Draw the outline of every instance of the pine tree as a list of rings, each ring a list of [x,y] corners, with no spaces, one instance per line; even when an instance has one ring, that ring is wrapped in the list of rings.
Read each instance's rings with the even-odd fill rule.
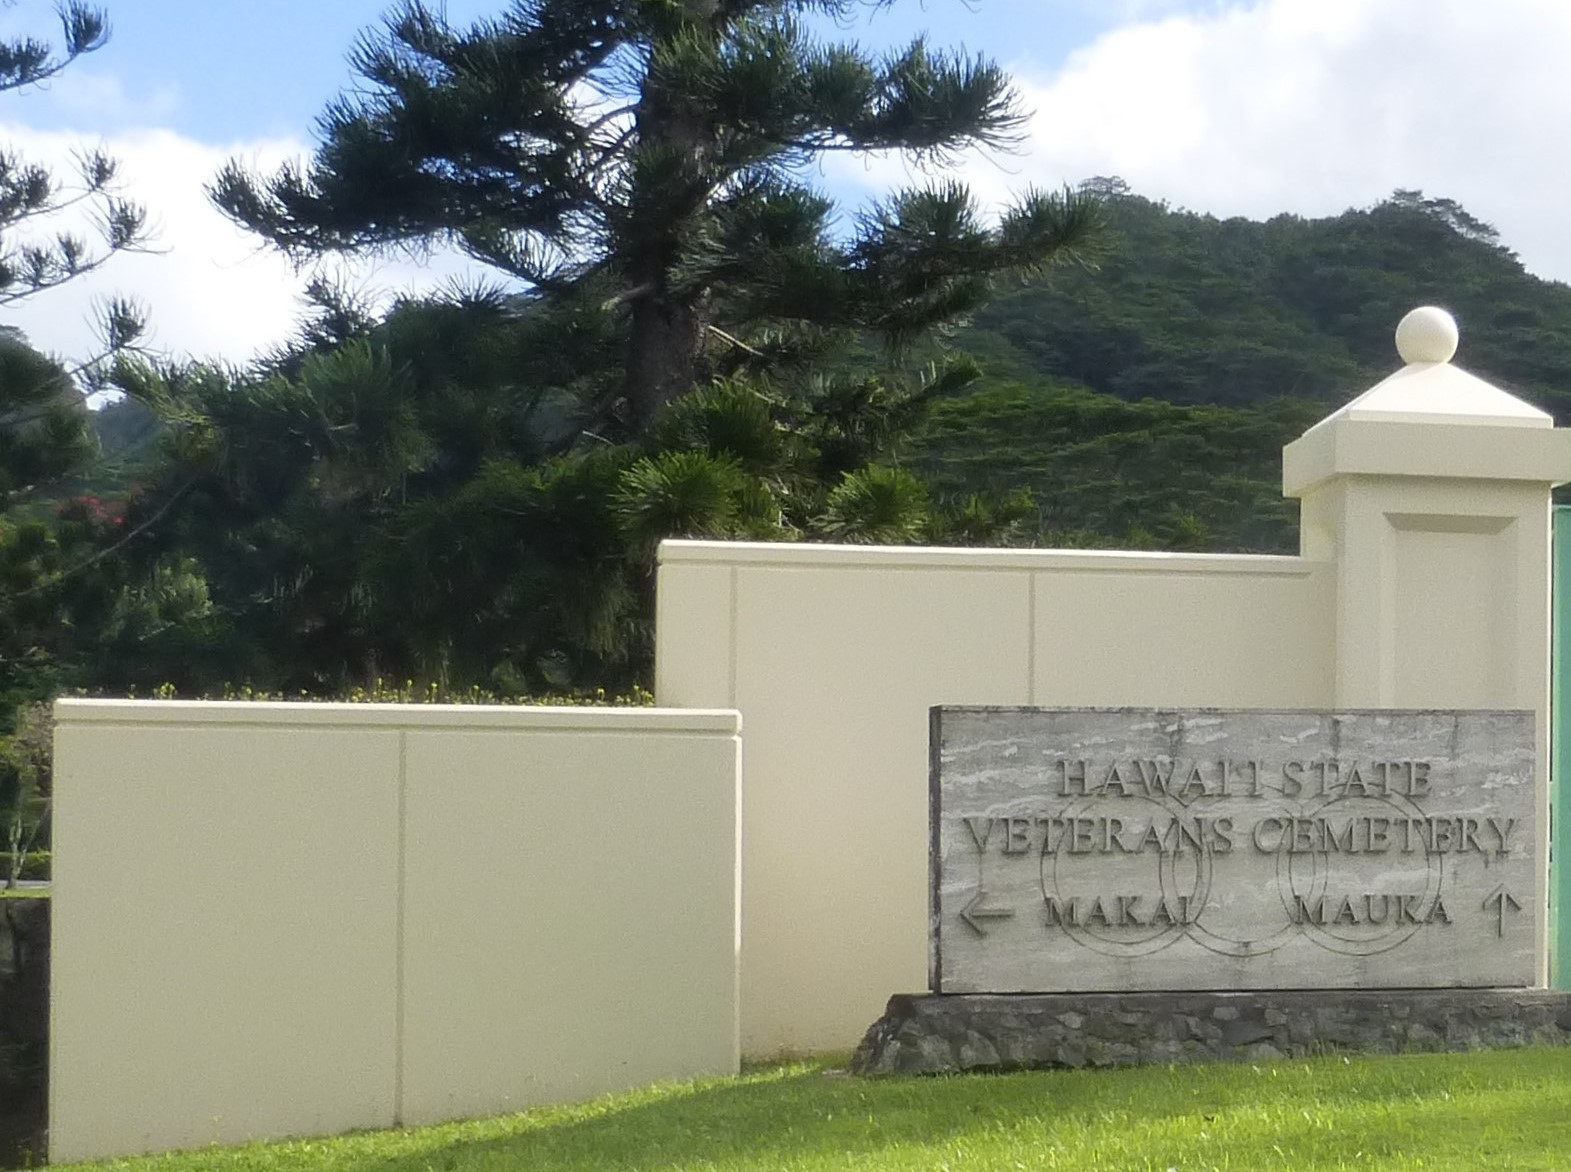
[[[116,161],[100,149],[86,150],[78,156],[78,175],[73,182],[62,182],[46,167],[0,147],[0,310],[55,288],[103,265],[115,253],[140,247],[146,240],[145,209],[117,193]],[[104,352],[67,366],[34,351],[15,328],[0,327],[0,505],[48,486],[80,463],[92,450],[78,378],[95,376],[103,358],[132,344],[144,326],[136,306],[118,299],[104,305],[100,321]],[[0,93],[19,91],[47,82],[79,57],[104,47],[110,34],[105,13],[77,0],[56,8],[62,30],[58,45],[30,36],[0,42]],[[92,242],[78,232],[56,228],[60,213],[86,206],[99,238]]]
[[[13,769],[10,736],[19,705],[43,699],[70,681],[71,663],[102,626],[116,598],[99,579],[79,571],[97,566],[115,540],[115,520],[105,503],[87,495],[53,508],[49,499],[98,452],[83,392],[107,370],[106,359],[131,345],[142,329],[141,313],[129,302],[114,299],[101,310],[102,352],[66,363],[37,351],[16,327],[0,323],[0,846],[17,851],[35,841],[34,805],[26,801],[25,775]],[[115,160],[96,148],[79,153],[75,180],[61,180],[48,168],[0,145],[0,310],[44,294],[106,263],[114,254],[141,246],[146,238],[144,209],[118,194]],[[104,13],[78,0],[65,0],[54,8],[61,27],[55,42],[28,35],[0,41],[0,95],[44,84],[81,56],[105,46],[110,30]],[[60,226],[83,211],[92,227],[88,234]]]
[[[321,119],[322,144],[312,159],[264,178],[233,162],[218,175],[210,194],[230,217],[293,255],[454,245],[520,283],[570,330],[614,339],[593,408],[624,435],[643,433],[664,404],[717,374],[811,358],[848,331],[901,346],[979,306],[998,274],[1027,272],[1074,254],[1095,234],[1097,205],[1089,195],[1028,191],[990,225],[961,183],[945,180],[892,195],[862,214],[848,235],[833,232],[835,205],[805,180],[809,165],[828,152],[899,152],[922,162],[943,161],[971,147],[1007,147],[1023,125],[1016,93],[994,63],[916,43],[880,59],[851,44],[826,43],[803,20],[814,15],[849,20],[863,0],[515,0],[503,15],[460,30],[418,0],[411,0],[359,43],[351,60],[366,84],[333,102]]]

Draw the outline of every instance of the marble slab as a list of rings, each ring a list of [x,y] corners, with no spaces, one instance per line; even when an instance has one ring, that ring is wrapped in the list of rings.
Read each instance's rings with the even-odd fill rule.
[[[1510,711],[1174,711],[939,707],[931,715],[931,990],[938,993],[1530,986],[1536,984],[1536,903],[1541,897],[1537,845],[1533,713]]]

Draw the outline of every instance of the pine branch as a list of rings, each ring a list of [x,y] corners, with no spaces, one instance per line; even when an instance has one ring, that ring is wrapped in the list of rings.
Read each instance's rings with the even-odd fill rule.
[[[76,0],[69,0],[57,9],[64,43],[62,56],[56,56],[53,46],[32,37],[0,44],[0,92],[31,87],[53,78],[80,56],[100,49],[109,41],[110,27],[103,11]]]
[[[164,518],[179,500],[197,481],[200,476],[194,475],[173,492],[154,514],[107,547],[65,569],[38,581],[30,587],[5,596],[9,602],[33,596],[53,587],[111,556]]]

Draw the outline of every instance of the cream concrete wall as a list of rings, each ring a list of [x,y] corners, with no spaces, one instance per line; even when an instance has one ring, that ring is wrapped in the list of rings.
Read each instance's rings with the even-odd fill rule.
[[[742,1037],[748,1055],[850,1048],[893,993],[923,990],[927,979],[927,720],[931,704],[990,704],[1323,707],[1333,702],[1334,565],[1295,558],[1006,550],[947,550],[668,541],[661,546],[657,625],[657,694],[662,704],[736,707],[744,714]]]
[[[586,1096],[655,1079],[737,1069],[738,720],[735,712],[63,701],[57,706],[50,1159],[55,1161],[452,1118]]]
[[[1539,855],[1547,861],[1550,487],[1571,478],[1571,431],[1554,429],[1550,416],[1452,365],[1457,326],[1443,311],[1425,306],[1404,319],[1396,338],[1405,365],[1284,449],[1284,494],[1302,499],[1300,558],[1045,551],[938,550],[668,542],[660,548],[655,694],[663,704],[738,707],[747,719],[743,878],[742,1035],[746,1053],[852,1047],[890,994],[924,989],[927,932],[927,707],[936,704],[1278,708],[1500,708],[1532,710],[1538,723]],[[1535,896],[1540,970],[1547,972],[1545,875]]]
[[[398,732],[258,723],[132,723],[148,706],[105,708],[62,702],[55,763],[50,1124],[52,1161],[384,1125],[395,1116],[397,1007]]]
[[[700,737],[685,714],[671,727],[518,736],[503,729],[411,729],[406,735],[404,918],[402,1122],[415,1124],[581,1098],[658,1079],[735,1071],[738,1057],[738,747],[734,715],[721,717]]]
[[[1533,451],[1489,478],[1435,475],[1435,462],[1422,459],[1423,436],[1409,431],[1391,463],[1431,468],[1429,476],[1334,472],[1326,463],[1308,471],[1302,453],[1289,446],[1284,488],[1302,499],[1301,549],[1306,556],[1330,558],[1336,566],[1335,675],[1333,697],[1336,707],[1522,709],[1534,712],[1538,779],[1535,848],[1542,867],[1531,903],[1536,920],[1539,982],[1548,981],[1549,697],[1551,557],[1551,485],[1571,473],[1571,431],[1476,427],[1495,448],[1514,433],[1532,442]],[[1539,453],[1550,441],[1559,444],[1560,476],[1554,480],[1507,477],[1549,474]],[[1298,445],[1324,444],[1313,432]],[[1336,430],[1358,430],[1340,420]]]

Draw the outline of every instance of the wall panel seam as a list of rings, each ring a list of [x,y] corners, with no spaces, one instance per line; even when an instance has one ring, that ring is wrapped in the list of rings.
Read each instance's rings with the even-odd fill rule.
[[[733,565],[729,568],[728,579],[728,673],[727,692],[728,702],[734,709],[737,704],[737,697],[739,666],[739,568]]]
[[[405,965],[407,834],[407,749],[408,731],[400,728],[396,793],[396,823],[395,942],[394,1067],[394,1082],[393,1121],[395,1126],[404,1126],[405,1030]]]
[[[1027,699],[1031,705],[1037,705],[1037,600],[1038,574],[1034,572],[1027,576],[1027,617],[1028,621],[1027,642]]]

